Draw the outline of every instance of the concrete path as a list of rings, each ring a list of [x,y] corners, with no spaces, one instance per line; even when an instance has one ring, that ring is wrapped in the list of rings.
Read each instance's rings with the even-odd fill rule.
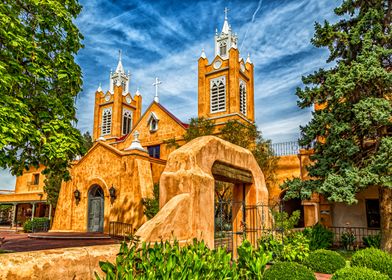
[[[108,238],[100,239],[79,239],[75,238],[69,239],[54,239],[42,238],[38,239],[34,238],[29,238],[27,233],[9,232],[0,232],[0,250],[10,250],[16,252],[23,252],[41,250],[61,248],[78,247],[113,244],[119,243],[120,241]]]

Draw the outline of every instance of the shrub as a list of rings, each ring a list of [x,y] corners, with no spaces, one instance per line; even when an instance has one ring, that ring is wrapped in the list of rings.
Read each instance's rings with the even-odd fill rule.
[[[238,258],[237,263],[239,274],[242,279],[261,279],[267,263],[272,259],[272,253],[264,253],[263,251],[254,249],[251,244],[248,240],[244,240],[242,244],[237,249],[238,254]]]
[[[356,237],[354,233],[350,230],[343,232],[341,236],[341,242],[343,246],[346,250],[352,250],[353,248],[353,246],[356,240]]]
[[[300,264],[293,262],[280,262],[273,265],[265,271],[263,276],[263,280],[280,280],[284,279],[297,280],[316,280],[313,272],[306,267]]]
[[[380,248],[381,246],[381,235],[379,234],[375,235],[371,235],[366,237],[363,237],[363,242],[366,247]]]
[[[152,244],[143,242],[141,245],[135,237],[132,237],[128,246],[124,241],[121,246],[120,251],[116,258],[115,263],[105,262],[100,262],[100,266],[105,275],[105,280],[124,279],[224,279],[239,279],[236,262],[233,263],[231,254],[227,253],[225,249],[219,248],[215,250],[210,250],[202,240],[201,242],[194,240],[192,244],[180,248],[178,241],[171,242],[167,241],[163,241]],[[96,279],[101,278],[95,273]]]
[[[379,249],[373,248],[366,248],[368,249],[359,250],[352,256],[351,263],[352,266],[365,267],[378,271],[387,275],[392,279],[392,256],[385,252]]]
[[[310,253],[310,255],[305,259],[304,264],[313,271],[322,273],[333,274],[337,270],[345,267],[346,263],[345,259],[341,255],[336,252],[328,250],[323,249],[319,249]]]
[[[33,220],[27,220],[23,225],[23,229],[25,232],[40,231],[48,231],[49,229],[49,224],[50,220],[48,218],[44,217],[40,217],[36,218],[33,218]]]
[[[390,278],[386,275],[368,268],[360,267],[347,267],[341,269],[337,271],[336,272],[331,279],[332,280],[389,280]]]
[[[273,261],[291,261],[302,262],[309,254],[309,240],[304,236],[302,232],[291,232],[282,238],[280,235],[267,235],[263,237],[259,240],[259,248],[263,251],[272,254]]]
[[[317,223],[317,224],[304,230],[304,234],[309,240],[309,246],[310,250],[325,249],[329,248],[332,246],[333,242],[333,233],[321,224]]]

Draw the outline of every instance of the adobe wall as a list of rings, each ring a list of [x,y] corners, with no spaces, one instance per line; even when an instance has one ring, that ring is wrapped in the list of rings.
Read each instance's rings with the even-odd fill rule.
[[[38,168],[31,167],[29,170],[25,170],[22,175],[17,177],[16,179],[15,188],[15,193],[37,192],[42,192],[43,190],[44,183],[45,177],[41,172],[46,168],[42,165]],[[37,185],[33,184],[34,176],[34,174],[39,174],[39,182]]]
[[[141,237],[141,240],[151,242],[176,238],[181,242],[187,242],[194,238],[203,239],[210,248],[214,248],[214,203],[215,181],[211,170],[214,163],[218,161],[233,167],[251,171],[253,179],[253,183],[247,186],[245,200],[247,204],[268,203],[268,193],[262,172],[251,152],[248,150],[230,143],[214,136],[204,136],[193,140],[170,154],[165,170],[160,178],[160,210],[154,218],[144,224],[135,234]]]
[[[131,224],[137,228],[146,221],[143,211],[143,207],[141,201],[143,197],[148,197],[152,195],[153,182],[150,162],[147,154],[137,151],[123,153],[104,143],[98,142],[81,161],[74,165],[71,171],[72,180],[62,184],[53,224],[52,231],[78,231],[83,232],[87,231],[88,195],[90,188],[95,184],[100,186],[104,192],[104,231],[106,234],[109,230],[109,221],[118,221]],[[116,190],[116,199],[112,200],[109,194],[109,189],[113,186]],[[75,201],[74,192],[77,188],[81,194],[81,198],[79,202]]]
[[[0,279],[6,279],[11,280],[15,279],[22,280],[28,280],[32,279],[47,280],[59,279],[66,280],[76,280],[95,279],[94,272],[96,272],[102,277],[104,276],[99,266],[99,261],[107,261],[114,262],[116,255],[119,251],[120,245],[107,245],[83,247],[57,249],[27,252],[16,253],[0,254]]]

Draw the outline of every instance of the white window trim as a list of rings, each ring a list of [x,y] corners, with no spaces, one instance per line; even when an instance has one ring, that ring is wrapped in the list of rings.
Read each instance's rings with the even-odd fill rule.
[[[246,116],[247,114],[247,91],[246,82],[241,79],[240,80],[239,85],[240,103],[240,113],[241,113]],[[241,100],[243,100],[244,106],[244,111],[242,110],[243,104],[242,105]],[[241,89],[241,85],[244,89],[244,91],[242,94]],[[241,95],[244,94],[244,96]]]
[[[151,133],[152,132],[154,132],[158,130],[158,125],[159,119],[155,113],[153,112],[151,112],[148,119],[148,123],[147,124],[149,125]],[[156,123],[156,127],[154,130],[152,126],[152,121],[155,121]]]
[[[210,80],[210,89],[209,93],[210,99],[210,113],[214,113],[225,112],[226,110],[226,97],[227,93],[226,76],[221,76]],[[213,110],[213,102],[212,89],[214,85],[215,84],[219,85],[219,82],[222,82],[224,86],[224,99],[223,97],[224,108]],[[217,105],[219,108],[219,101],[220,103],[219,96],[218,95],[218,105]],[[219,95],[219,91],[218,94]]]
[[[122,135],[129,134],[132,130],[133,126],[132,121],[133,123],[133,111],[132,111],[128,109],[123,108],[122,121]],[[131,120],[130,122],[130,126],[127,133],[124,133],[124,118],[126,114],[129,114]]]
[[[108,108],[104,108],[102,112],[102,120],[101,131],[101,135],[109,135],[111,134],[112,122],[112,108],[110,107]],[[106,121],[108,121],[108,123],[109,124],[105,125],[105,114],[110,114],[110,118]],[[109,127],[107,129],[106,125],[107,126]]]

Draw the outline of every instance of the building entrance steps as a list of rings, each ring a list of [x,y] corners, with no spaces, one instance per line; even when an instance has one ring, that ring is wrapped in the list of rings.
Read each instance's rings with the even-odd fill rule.
[[[43,233],[34,233],[28,234],[28,237],[34,239],[48,239],[79,240],[87,240],[85,239],[91,240],[110,239],[110,236],[106,234],[101,233],[81,232],[45,232]]]

